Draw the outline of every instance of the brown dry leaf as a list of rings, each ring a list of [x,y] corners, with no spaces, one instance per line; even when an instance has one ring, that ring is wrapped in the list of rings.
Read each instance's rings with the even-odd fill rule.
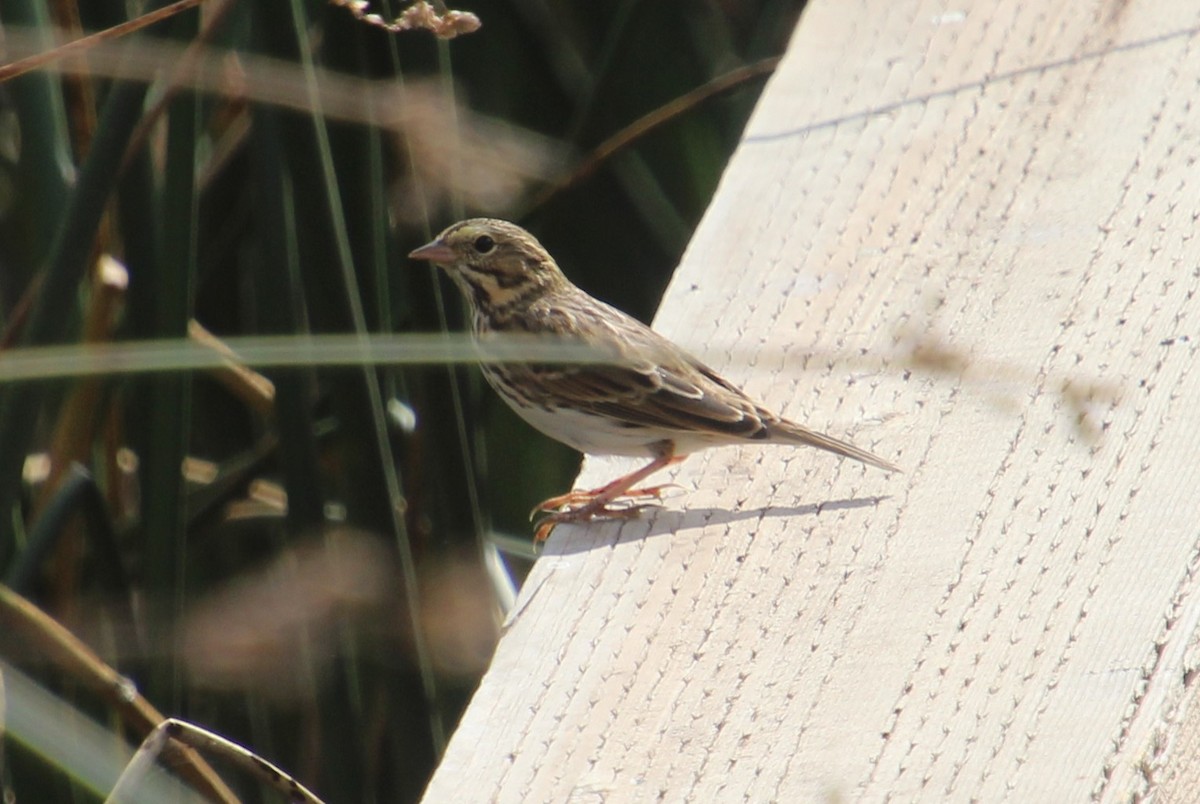
[[[440,13],[428,2],[419,0],[408,7],[392,22],[386,21],[381,15],[369,12],[370,3],[365,0],[331,0],[331,4],[348,9],[355,18],[375,27],[379,27],[394,33],[421,29],[430,31],[440,38],[451,39],[463,34],[473,33],[481,28],[482,23],[474,13],[451,10]]]

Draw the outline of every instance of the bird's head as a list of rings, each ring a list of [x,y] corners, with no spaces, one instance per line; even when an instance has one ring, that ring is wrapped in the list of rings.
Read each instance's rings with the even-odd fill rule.
[[[444,230],[435,240],[411,252],[409,258],[430,261],[444,269],[467,296],[478,313],[502,311],[511,305],[527,302],[570,285],[551,256],[531,234],[515,224],[495,219],[476,218],[457,223]]]

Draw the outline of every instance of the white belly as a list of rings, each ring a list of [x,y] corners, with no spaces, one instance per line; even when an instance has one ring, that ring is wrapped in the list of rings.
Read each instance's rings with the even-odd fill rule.
[[[664,439],[661,433],[652,433],[637,427],[621,427],[604,418],[569,409],[560,409],[549,411],[539,407],[520,407],[510,404],[511,408],[524,420],[539,431],[582,452],[595,455],[615,455],[641,457],[653,457],[657,453],[650,447]]]
[[[737,440],[713,434],[679,431],[648,430],[640,427],[623,427],[606,418],[568,409],[549,411],[539,407],[519,407],[510,403],[510,407],[531,426],[550,437],[586,454],[640,457],[658,457],[661,443],[669,440],[673,445],[672,455],[683,456],[707,448],[730,444]]]

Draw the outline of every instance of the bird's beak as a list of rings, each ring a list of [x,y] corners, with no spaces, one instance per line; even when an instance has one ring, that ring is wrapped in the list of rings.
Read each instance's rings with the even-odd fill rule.
[[[455,259],[455,255],[452,249],[439,240],[435,240],[410,252],[409,257],[416,260],[423,260],[443,264],[449,264],[453,263]]]

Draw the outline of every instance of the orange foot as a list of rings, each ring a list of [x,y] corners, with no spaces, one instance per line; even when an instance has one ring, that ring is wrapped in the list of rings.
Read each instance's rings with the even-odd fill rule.
[[[530,519],[543,512],[556,512],[564,508],[583,507],[603,497],[608,501],[650,499],[660,500],[665,489],[680,488],[679,484],[669,483],[653,486],[626,490],[613,497],[608,496],[609,486],[588,490],[573,490],[567,493],[550,498],[538,504],[530,513]],[[636,507],[647,507],[645,504]],[[612,510],[626,510],[622,508]]]
[[[594,501],[583,506],[554,511],[538,521],[534,536],[536,545],[545,542],[548,538],[556,525],[566,522],[585,522],[600,519],[628,519],[637,516],[642,510],[655,507],[654,503],[643,503],[618,505],[598,504]]]
[[[669,465],[683,460],[683,456],[674,456],[671,442],[664,442],[662,452],[648,464],[597,489],[588,491],[573,491],[550,499],[538,505],[531,514],[531,518],[542,510],[550,513],[538,523],[535,533],[535,540],[539,543],[546,540],[555,526],[562,522],[576,522],[587,521],[597,518],[630,518],[645,508],[650,507],[652,503],[623,503],[617,506],[609,505],[618,501],[646,499],[660,500],[662,490],[674,484],[637,488],[632,488],[651,474]]]

